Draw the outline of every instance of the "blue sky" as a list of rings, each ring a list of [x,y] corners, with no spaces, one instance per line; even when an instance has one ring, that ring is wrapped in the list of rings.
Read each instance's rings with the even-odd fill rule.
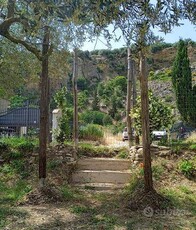
[[[155,35],[158,35],[164,38],[165,40],[165,42],[172,43],[173,43],[177,42],[180,38],[184,39],[188,39],[189,38],[194,41],[196,41],[196,26],[192,25],[188,20],[184,20],[186,21],[183,21],[183,25],[179,27],[174,27],[171,33],[166,34],[162,33],[157,30],[154,31]],[[87,41],[81,49],[83,50],[87,50],[91,51],[95,49],[97,50],[100,49],[107,49],[106,42],[104,38],[102,37],[96,41],[92,43]],[[124,47],[125,46],[125,42],[122,37],[121,40],[118,42],[111,41],[113,42],[111,42],[112,48],[112,49]],[[119,31],[119,35],[120,37],[120,33]]]

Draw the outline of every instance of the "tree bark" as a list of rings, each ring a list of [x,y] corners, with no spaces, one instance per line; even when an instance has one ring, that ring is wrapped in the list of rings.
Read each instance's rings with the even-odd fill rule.
[[[127,97],[126,114],[127,125],[128,137],[128,143],[130,148],[132,145],[133,136],[132,133],[132,122],[130,114],[131,110],[131,103],[132,87],[133,71],[133,67],[131,57],[131,50],[129,46],[127,49],[127,61],[128,65],[127,78]]]
[[[48,133],[49,113],[49,96],[48,98],[49,92],[49,88],[48,67],[48,63],[49,55],[48,57],[49,45],[49,27],[45,26],[44,29],[44,35],[42,49],[42,64],[41,85],[41,89],[40,110],[40,125],[39,146],[39,171],[40,187],[41,187],[45,186],[46,172],[46,162],[47,142]]]
[[[132,82],[133,88],[133,108],[136,104],[137,95],[136,82],[137,79],[136,74],[135,61],[133,59],[132,63],[133,73],[133,84]],[[135,144],[138,145],[139,145],[139,136],[136,132],[135,134]],[[134,123],[134,120],[133,121]]]
[[[141,93],[141,109],[142,115],[141,113],[142,121],[142,137],[143,153],[144,173],[144,178],[145,190],[148,191],[152,191],[153,189],[152,171],[151,166],[151,162],[150,143],[150,137],[149,118],[149,108],[148,89],[147,71],[146,68],[146,58],[142,50],[140,52],[140,73]]]
[[[73,87],[73,93],[74,105],[73,122],[73,136],[74,146],[77,153],[78,143],[78,103],[77,90],[77,86],[78,70],[78,55],[76,47],[74,50],[74,60],[73,77],[72,81]],[[74,158],[77,158],[77,154],[75,152],[74,154]]]

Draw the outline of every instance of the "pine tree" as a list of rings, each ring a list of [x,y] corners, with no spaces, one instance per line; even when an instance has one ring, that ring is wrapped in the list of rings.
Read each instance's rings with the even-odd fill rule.
[[[172,81],[176,96],[176,99],[177,107],[181,115],[182,120],[186,122],[194,124],[194,116],[194,104],[193,106],[194,100],[194,91],[192,87],[192,78],[190,64],[188,56],[187,48],[187,44],[182,40],[180,40],[178,45],[178,49],[175,61],[174,61],[172,73]]]

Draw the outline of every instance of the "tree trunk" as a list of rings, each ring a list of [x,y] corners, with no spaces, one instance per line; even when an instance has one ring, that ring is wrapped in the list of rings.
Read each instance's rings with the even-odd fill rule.
[[[48,98],[49,92],[49,88],[48,67],[48,63],[49,55],[48,57],[49,43],[49,28],[45,25],[44,31],[44,35],[42,49],[42,64],[41,85],[41,89],[40,110],[40,125],[39,146],[39,171],[40,187],[42,187],[45,185],[46,173],[46,157],[48,132],[49,114],[49,96]]]
[[[74,60],[73,77],[72,81],[73,87],[73,92],[74,106],[73,123],[73,134],[74,146],[77,153],[78,143],[78,103],[77,90],[77,86],[78,70],[78,58],[77,49],[74,49]],[[74,158],[77,158],[77,156],[75,152],[74,154]]]
[[[136,84],[136,79],[137,81],[136,73],[135,62],[133,59],[132,63],[133,73],[133,84],[132,82],[133,88],[133,108],[136,104],[137,95]],[[135,134],[135,144],[138,145],[139,145],[139,136],[136,132]],[[133,121],[134,123],[134,120]]]
[[[142,135],[143,153],[144,173],[144,178],[145,190],[148,191],[152,191],[153,189],[152,171],[151,166],[151,162],[150,143],[150,138],[149,119],[149,108],[148,89],[148,84],[146,66],[146,58],[143,52],[144,51],[140,51],[140,72],[141,92],[141,109],[142,115],[141,113],[142,121]]]
[[[133,146],[132,145],[133,136],[132,135],[132,123],[130,115],[131,107],[131,102],[132,86],[133,70],[132,66],[133,68],[131,57],[131,50],[129,46],[127,49],[127,60],[128,64],[127,81],[127,98],[126,113],[127,127],[128,135],[128,139],[129,147]]]

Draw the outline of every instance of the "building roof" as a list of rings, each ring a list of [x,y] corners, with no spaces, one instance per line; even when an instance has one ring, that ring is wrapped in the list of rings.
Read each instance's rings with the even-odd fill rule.
[[[7,113],[2,115],[0,115],[0,126],[35,126],[39,126],[40,114],[40,110],[39,108],[35,108],[21,107],[22,108],[18,108],[7,111]]]

